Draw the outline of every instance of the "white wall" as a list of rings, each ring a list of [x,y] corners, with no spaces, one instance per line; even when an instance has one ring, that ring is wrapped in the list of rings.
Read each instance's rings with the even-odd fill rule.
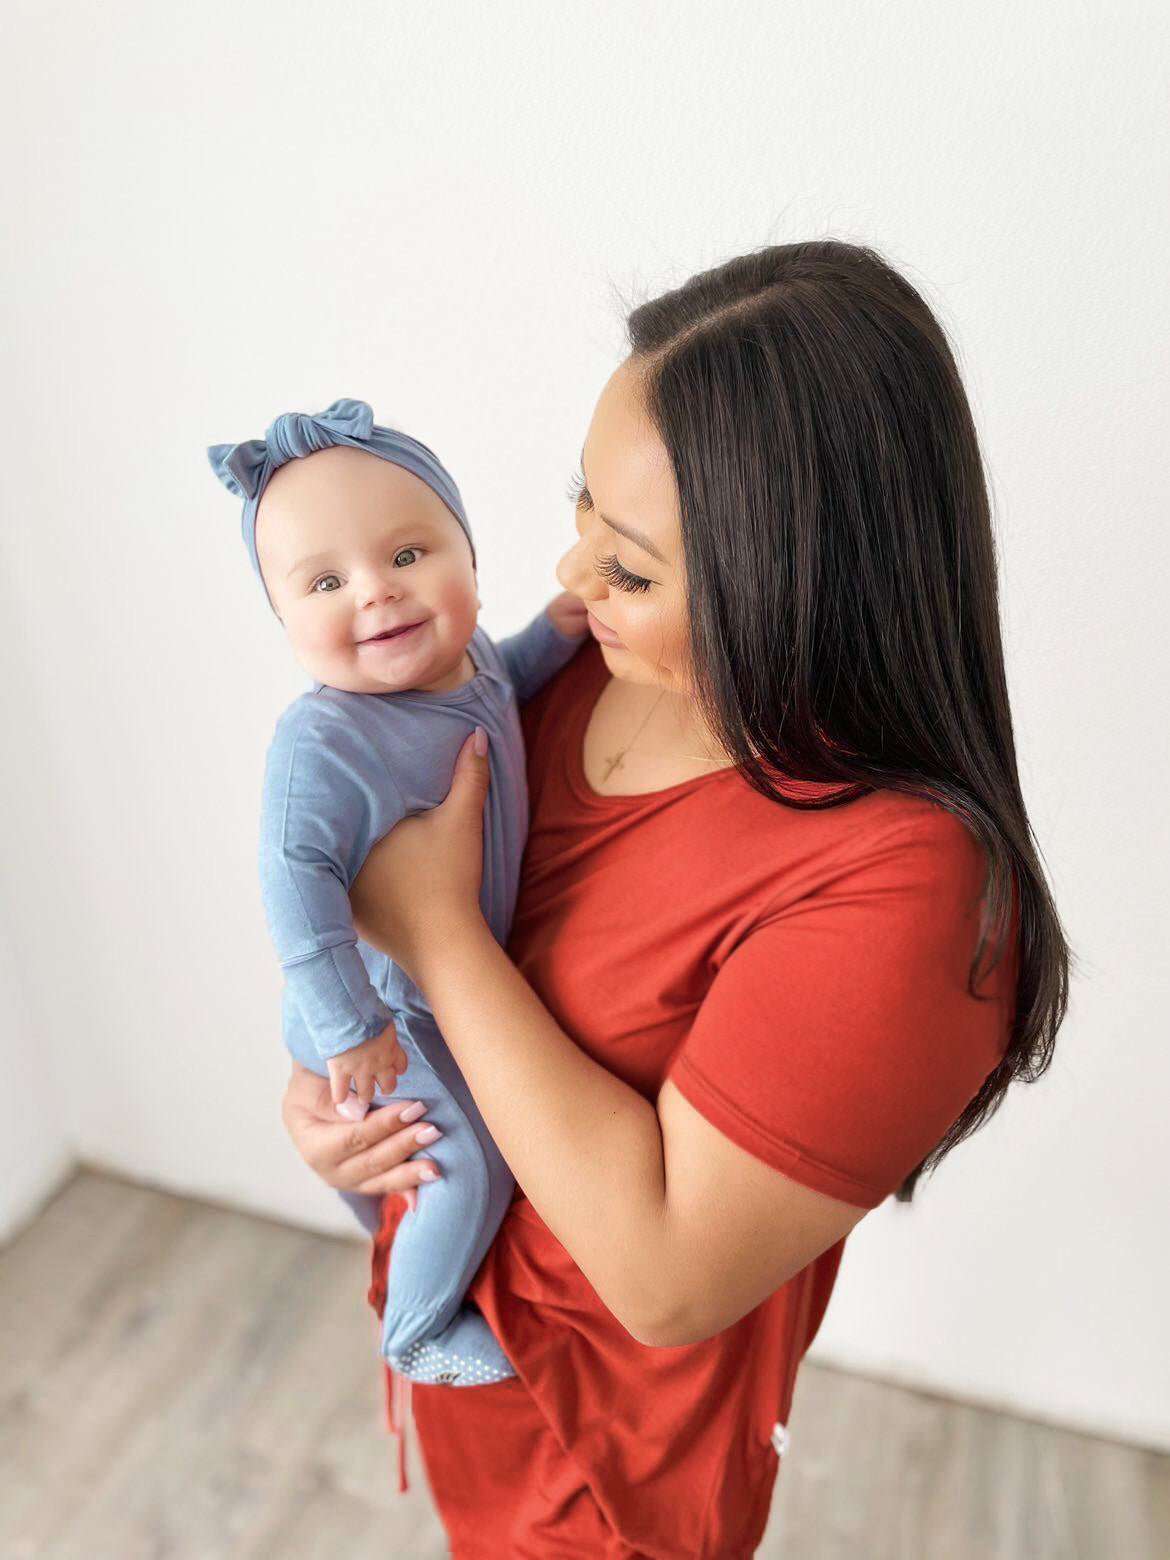
[[[5,757],[0,766],[0,815],[5,819],[0,901],[0,1246],[34,1216],[71,1168],[71,1102],[64,1099],[56,1063],[53,1015],[56,981],[43,985],[49,939],[57,941],[58,882],[69,853],[60,820],[68,806],[68,795],[55,771],[45,737],[44,716],[31,681],[24,674],[23,635],[13,595],[10,549],[0,544],[0,598],[8,672],[0,684],[0,721]],[[7,530],[11,516],[6,502],[0,531]],[[72,878],[78,865],[75,857],[66,870]],[[61,864],[46,873],[45,861]]]
[[[23,145],[7,181],[21,224],[3,259],[13,341],[1,386],[9,674],[22,699],[20,808],[8,825],[8,1009],[18,1057],[56,1055],[62,1087],[50,1144],[163,1184],[339,1229],[330,1199],[296,1163],[279,1125],[278,979],[263,927],[253,865],[260,759],[277,712],[303,684],[246,564],[235,505],[209,474],[202,446],[261,434],[275,411],[359,395],[445,453],[474,515],[488,631],[507,632],[548,598],[572,522],[563,496],[597,392],[621,351],[621,305],[755,245],[823,233],[876,243],[924,289],[957,341],[995,485],[1011,688],[1027,796],[1082,969],[1054,1071],[948,1163],[914,1209],[884,1208],[856,1232],[820,1348],[822,1356],[1170,1446],[1170,1386],[1155,1300],[1170,1282],[1165,1239],[1165,719],[1166,426],[1166,141],[1155,137],[1170,27],[1153,5],[569,5],[205,4],[195,9],[119,0],[101,8],[22,7],[9,27],[6,146]]]
[[[33,1217],[67,1173],[72,1162],[68,1126],[59,1109],[51,1063],[37,1050],[44,1034],[33,1015],[15,971],[8,940],[0,943],[0,1064],[5,1082],[0,1094],[0,1245]]]

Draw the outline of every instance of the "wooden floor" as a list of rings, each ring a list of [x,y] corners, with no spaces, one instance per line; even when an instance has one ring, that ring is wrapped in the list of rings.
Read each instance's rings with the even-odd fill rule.
[[[373,1318],[363,1301],[368,1272],[363,1248],[84,1172],[0,1256],[0,1557],[4,1560],[139,1560],[320,1557],[324,1560],[427,1560],[447,1554],[414,1439],[408,1445],[411,1492],[394,1493],[391,1441],[384,1432]],[[1153,1560],[1170,1554],[1170,1459],[808,1366],[803,1371],[792,1418],[793,1446],[780,1477],[762,1560],[976,1560]]]

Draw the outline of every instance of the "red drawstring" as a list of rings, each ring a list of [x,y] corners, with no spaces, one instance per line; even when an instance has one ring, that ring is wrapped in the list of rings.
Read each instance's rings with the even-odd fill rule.
[[[405,1449],[406,1427],[411,1421],[411,1379],[400,1375],[385,1363],[387,1417],[390,1431],[397,1441],[397,1459],[398,1493],[405,1493],[408,1489]],[[383,1315],[387,1298],[389,1255],[397,1220],[389,1233],[386,1229],[385,1211],[388,1204],[388,1198],[384,1201],[383,1220],[373,1243],[371,1283],[367,1298],[380,1321]]]
[[[410,1421],[411,1401],[411,1379],[400,1375],[390,1367],[386,1365],[388,1422],[391,1433],[397,1440],[397,1458],[398,1492],[405,1493],[408,1489],[405,1454],[406,1424]]]

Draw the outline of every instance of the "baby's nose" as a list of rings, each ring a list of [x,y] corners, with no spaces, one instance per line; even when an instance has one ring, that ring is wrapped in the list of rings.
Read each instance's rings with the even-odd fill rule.
[[[381,578],[374,576],[368,581],[360,594],[364,605],[375,605],[396,599],[402,594],[399,582],[393,578]]]

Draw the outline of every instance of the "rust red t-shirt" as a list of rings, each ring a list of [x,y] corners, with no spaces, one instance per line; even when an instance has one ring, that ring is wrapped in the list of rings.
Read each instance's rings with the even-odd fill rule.
[[[592,640],[521,710],[528,756],[531,820],[509,953],[560,1026],[584,1051],[651,1100],[667,1077],[726,1136],[794,1181],[866,1209],[890,1195],[958,1116],[1003,1053],[1014,1000],[1014,958],[1002,960],[974,1000],[965,987],[978,933],[984,862],[978,844],[954,815],[930,802],[883,790],[839,807],[800,812],[763,798],[730,768],[642,796],[603,796],[589,786],[582,763],[585,726],[610,673]],[[469,1290],[565,1448],[587,1472],[598,1500],[628,1537],[636,1530],[637,1488],[649,1480],[711,1483],[713,1460],[731,1488],[761,1490],[776,1467],[771,1431],[787,1417],[797,1364],[818,1329],[844,1245],[833,1247],[736,1324],[702,1343],[659,1349],[637,1343],[610,1314],[520,1189]],[[659,1499],[649,1540],[664,1543]]]

